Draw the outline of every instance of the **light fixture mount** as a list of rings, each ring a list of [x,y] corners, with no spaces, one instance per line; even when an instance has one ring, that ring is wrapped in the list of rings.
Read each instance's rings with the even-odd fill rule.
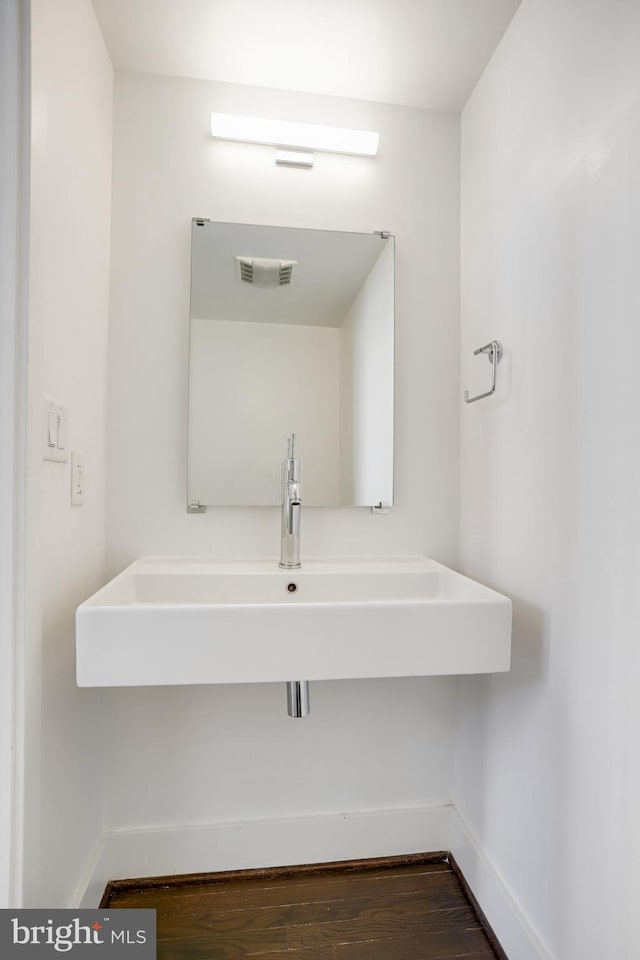
[[[315,153],[311,151],[281,147],[276,147],[275,156],[275,164],[309,168],[313,166],[315,158]]]

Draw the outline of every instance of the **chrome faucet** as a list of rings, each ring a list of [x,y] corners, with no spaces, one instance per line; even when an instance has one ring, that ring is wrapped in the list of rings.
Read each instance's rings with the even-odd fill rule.
[[[281,463],[281,550],[279,566],[287,569],[300,568],[300,541],[301,487],[300,481],[301,467],[300,460],[294,457],[295,436],[293,432],[288,439],[288,449],[287,458]]]

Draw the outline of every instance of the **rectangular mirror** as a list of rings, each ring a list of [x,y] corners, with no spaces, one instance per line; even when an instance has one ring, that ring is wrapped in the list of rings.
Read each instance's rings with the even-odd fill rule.
[[[296,456],[301,459],[303,504],[313,506],[375,506],[393,504],[394,282],[394,238],[387,234],[366,234],[214,222],[204,219],[192,220],[188,475],[188,508],[215,505],[258,506],[280,504],[280,462],[286,455],[288,435],[296,433]]]

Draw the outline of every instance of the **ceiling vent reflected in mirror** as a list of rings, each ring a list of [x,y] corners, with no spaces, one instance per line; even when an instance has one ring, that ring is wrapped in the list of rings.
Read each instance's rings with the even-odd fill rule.
[[[275,288],[291,284],[293,267],[297,264],[297,260],[284,260],[269,258],[263,258],[236,256],[234,259],[235,263],[236,275],[241,281],[252,284],[257,287],[266,288]]]

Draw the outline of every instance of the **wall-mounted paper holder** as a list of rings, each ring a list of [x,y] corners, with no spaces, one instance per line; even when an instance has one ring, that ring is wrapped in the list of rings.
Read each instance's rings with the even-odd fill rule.
[[[474,356],[481,354],[486,354],[492,365],[492,369],[491,386],[489,390],[473,397],[469,397],[469,392],[465,390],[464,397],[465,403],[471,403],[490,396],[495,392],[496,384],[496,377],[497,365],[500,361],[502,357],[503,351],[502,343],[497,340],[492,340],[491,342],[479,348],[474,351]]]

